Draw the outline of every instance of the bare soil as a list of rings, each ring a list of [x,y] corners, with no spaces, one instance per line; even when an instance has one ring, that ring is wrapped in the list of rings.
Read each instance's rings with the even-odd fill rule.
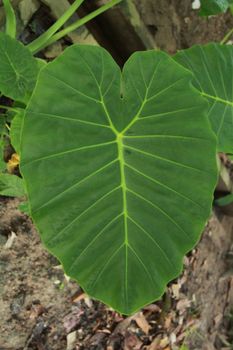
[[[233,233],[233,219],[219,215],[213,214],[206,228],[198,247],[186,257],[184,262],[185,268],[183,275],[176,281],[169,286],[162,301],[152,304],[135,315],[127,318],[123,317],[97,301],[91,300],[81,291],[76,282],[68,280],[64,274],[56,259],[49,255],[41,244],[39,236],[29,218],[18,210],[19,199],[8,199],[2,197],[0,203],[0,308],[1,312],[0,325],[0,350],[40,350],[91,349],[96,350],[145,349],[149,350],[162,349],[178,349],[179,345],[186,343],[190,350],[206,350],[230,348],[225,346],[231,339],[228,331],[230,311],[233,304],[233,276],[231,272],[233,262],[230,258]]]
[[[141,17],[154,39],[155,45],[161,49],[173,54],[178,50],[188,48],[196,44],[205,44],[211,42],[220,42],[233,26],[233,17],[230,12],[216,16],[206,17],[202,17],[198,16],[198,10],[192,10],[192,0],[145,0],[134,0],[135,3],[141,15]]]

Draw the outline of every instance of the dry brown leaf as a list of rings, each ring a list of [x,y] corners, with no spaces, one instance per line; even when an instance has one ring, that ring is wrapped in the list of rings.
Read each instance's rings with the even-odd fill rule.
[[[165,319],[164,323],[164,327],[167,331],[170,327],[172,322],[173,317],[172,314],[168,314],[168,315]]]
[[[84,299],[85,304],[90,308],[93,306],[93,302],[92,301],[89,297],[89,296],[86,295]]]
[[[17,236],[13,231],[12,231],[10,236],[9,236],[7,241],[4,246],[4,249],[10,249],[12,246],[14,241]]]
[[[63,50],[61,43],[62,42],[57,42],[55,43],[48,48],[45,52],[45,54],[46,58],[51,59],[58,57],[62,52]]]
[[[151,304],[143,308],[144,311],[149,311],[151,313],[156,312],[161,313],[161,309],[158,305],[154,304]]]
[[[124,350],[140,350],[142,345],[142,343],[138,337],[135,334],[127,332],[125,337],[124,344]]]
[[[130,325],[131,321],[134,319],[133,316],[129,316],[131,317],[128,317],[122,321],[118,323],[118,324],[114,330],[112,334],[114,335],[115,334],[120,334],[124,335],[127,329]]]
[[[177,301],[179,298],[180,292],[179,294],[180,289],[180,285],[178,284],[172,284],[171,287],[173,296]]]
[[[136,314],[133,318],[134,320],[137,324],[140,329],[141,327],[141,329],[146,335],[148,334],[151,327],[150,326],[142,312],[140,312]]]
[[[78,301],[83,300],[88,297],[87,294],[83,293],[79,295],[74,297],[74,299],[72,299],[72,302],[75,303],[80,302]]]
[[[161,335],[158,335],[147,348],[147,350],[159,350],[159,346],[161,339]]]
[[[35,304],[37,305],[33,305],[32,308],[32,309],[29,316],[30,319],[35,320],[40,316],[46,311],[44,307],[40,304]]]
[[[175,344],[177,339],[176,334],[175,333],[171,333],[169,339],[170,337],[170,340],[171,344]]]
[[[67,346],[66,350],[72,350],[74,349],[77,337],[77,332],[75,331],[67,335]]]
[[[221,322],[223,318],[223,316],[224,315],[221,314],[217,315],[214,319],[215,325],[218,326],[219,326],[219,325]]]
[[[187,299],[183,299],[179,300],[176,306],[176,308],[179,312],[180,314],[184,313],[187,308],[190,308],[191,304],[191,301]]]
[[[159,344],[162,349],[163,349],[167,346],[169,345],[169,341],[168,337],[163,338],[160,342],[160,344]]]
[[[10,157],[12,158],[8,161],[7,165],[7,169],[9,173],[14,173],[15,170],[19,164],[20,160],[20,158],[18,154],[16,153],[15,153]]]

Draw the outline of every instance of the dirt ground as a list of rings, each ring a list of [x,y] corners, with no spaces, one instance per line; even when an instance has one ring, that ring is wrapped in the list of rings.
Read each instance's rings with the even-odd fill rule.
[[[229,332],[231,309],[233,305],[233,276],[232,272],[233,262],[231,247],[233,234],[233,218],[225,217],[220,214],[213,214],[206,228],[201,241],[197,247],[184,261],[185,269],[183,275],[176,281],[169,286],[163,300],[150,305],[132,317],[125,318],[105,306],[101,303],[90,299],[81,291],[76,282],[68,280],[64,275],[56,259],[49,255],[41,244],[39,236],[28,217],[18,210],[19,199],[0,198],[0,215],[1,219],[0,232],[0,308],[1,312],[0,325],[0,350],[69,350],[76,349],[83,350],[87,349],[96,350],[145,349],[149,350],[164,349],[177,349],[184,343],[188,345],[190,350],[230,349],[231,336]]]
[[[142,19],[152,36],[157,47],[172,54],[178,50],[188,48],[196,44],[205,44],[209,42],[220,42],[233,26],[233,16],[229,13],[208,17],[200,17],[197,10],[192,10],[192,0],[146,0],[134,0]]]

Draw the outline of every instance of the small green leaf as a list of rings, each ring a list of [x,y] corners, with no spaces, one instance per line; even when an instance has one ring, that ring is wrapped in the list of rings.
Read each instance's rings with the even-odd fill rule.
[[[193,73],[195,87],[200,90],[201,94],[209,101],[209,118],[213,129],[218,139],[218,151],[220,152],[233,153],[233,98],[232,94],[233,78],[233,47],[216,44],[209,44],[204,46],[195,46],[189,49],[180,51],[175,57],[175,60]]]
[[[183,256],[195,245],[210,214],[214,188],[217,180],[216,153],[216,141],[206,116],[207,102],[191,84],[192,74],[164,53],[156,51],[135,53],[126,63],[122,73],[110,55],[100,47],[74,45],[41,71],[35,91],[26,111],[22,135],[21,168],[27,187],[32,216],[48,249],[61,261],[67,274],[78,281],[88,294],[105,302],[124,314],[130,314],[146,304],[160,298],[165,289],[166,283],[174,278],[181,272]]]
[[[39,69],[37,61],[26,47],[18,41],[1,32],[0,33],[0,60],[1,64],[0,69],[0,91],[2,94],[15,100],[27,103],[28,100],[34,88],[36,81]]]
[[[16,34],[16,18],[14,10],[10,0],[3,0],[3,3],[6,16],[6,34],[7,34],[13,38],[15,38]]]
[[[28,201],[26,201],[21,203],[20,203],[18,207],[19,210],[23,213],[29,216],[30,216],[30,209]]]
[[[201,6],[200,15],[203,16],[215,15],[226,11],[228,8],[230,4],[230,1],[228,0],[201,0]]]
[[[182,345],[180,349],[181,350],[189,350],[189,349],[186,345]]]
[[[24,181],[20,178],[17,176],[9,174],[5,174],[1,173],[0,176],[0,194],[1,196],[20,197],[25,195]]]
[[[219,206],[225,206],[230,204],[233,203],[233,194],[228,194],[230,195],[227,195],[216,200],[215,203],[216,204]]]

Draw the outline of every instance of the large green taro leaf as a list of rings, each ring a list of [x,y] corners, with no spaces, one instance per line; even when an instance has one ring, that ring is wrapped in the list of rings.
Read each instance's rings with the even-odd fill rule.
[[[175,56],[176,61],[183,65],[184,67],[189,69],[194,75],[194,83],[196,88],[200,90],[202,95],[208,99],[209,105],[209,117],[212,127],[218,138],[218,151],[222,152],[231,153],[233,152],[233,47],[216,44],[212,43],[204,46],[195,46],[189,49],[181,51]]]
[[[0,92],[4,95],[13,99],[19,101],[26,103],[34,88],[38,74],[39,66],[36,59],[32,55],[28,49],[22,44],[18,41],[10,37],[4,33],[0,32]]]
[[[209,215],[216,178],[216,141],[205,113],[207,103],[191,85],[192,75],[164,53],[154,51],[135,53],[127,62],[122,73],[109,54],[102,48],[87,46],[73,46],[40,73],[38,83],[26,112],[22,138],[22,156],[21,169],[27,186],[32,216],[46,246],[62,263],[67,274],[78,281],[88,294],[103,301],[124,314],[129,314],[162,295],[167,283],[181,272],[183,255],[194,246]]]

